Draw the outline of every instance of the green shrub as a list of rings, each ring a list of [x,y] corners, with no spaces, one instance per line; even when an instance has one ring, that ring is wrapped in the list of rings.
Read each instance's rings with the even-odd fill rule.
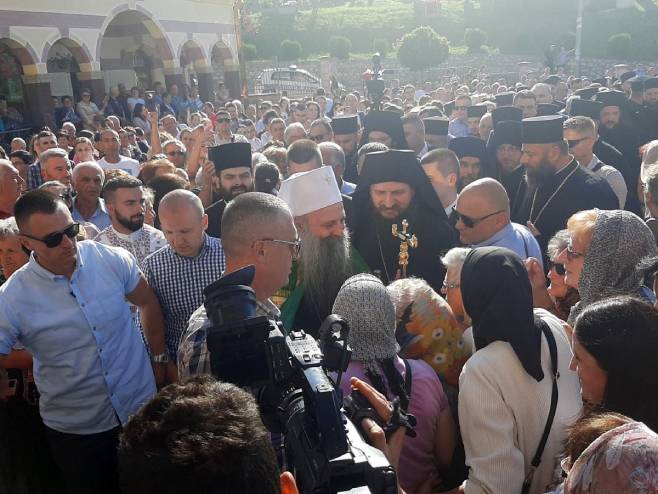
[[[247,43],[243,43],[242,46],[242,52],[243,60],[246,61],[255,60],[257,57],[257,49],[255,45],[253,44]]]
[[[464,43],[468,48],[470,53],[479,53],[483,51],[482,48],[487,43],[488,37],[487,33],[482,30],[478,28],[466,28],[464,35]]]
[[[329,40],[328,44],[329,50],[330,55],[339,59],[345,60],[349,59],[350,52],[352,48],[351,41],[347,38],[343,36],[332,36]]]
[[[613,58],[626,59],[630,56],[632,44],[632,36],[628,33],[620,33],[612,35],[608,38],[607,53],[609,57]]]
[[[412,70],[424,70],[438,65],[447,60],[449,53],[449,44],[446,38],[438,36],[434,30],[426,26],[422,26],[415,29],[403,37],[398,48],[397,57],[402,65]]]
[[[285,39],[281,42],[279,50],[279,56],[280,60],[285,61],[295,61],[299,59],[301,55],[302,49],[301,44],[298,42]]]

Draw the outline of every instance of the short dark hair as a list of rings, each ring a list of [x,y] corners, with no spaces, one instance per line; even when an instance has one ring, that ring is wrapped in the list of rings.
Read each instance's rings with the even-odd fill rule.
[[[456,174],[458,178],[460,176],[459,165],[459,160],[456,154],[451,150],[443,148],[439,148],[430,151],[423,156],[420,161],[421,165],[436,163],[439,170],[444,177],[446,177],[451,174]]]
[[[605,410],[623,414],[635,420],[643,422],[654,431],[658,430],[658,396],[655,392],[655,377],[658,373],[658,360],[655,355],[658,344],[658,311],[644,301],[628,296],[618,296],[593,303],[584,309],[575,322],[574,337],[594,358],[599,366],[607,373],[607,381],[604,398],[601,407]]]
[[[531,99],[535,101],[536,101],[536,96],[532,91],[528,90],[522,90],[515,94],[513,101],[515,104],[518,99]]]
[[[161,175],[154,178],[148,182],[148,186],[153,190],[154,194],[154,204],[153,204],[155,212],[157,213],[160,201],[168,193],[174,190],[185,189],[187,184],[183,178],[173,173],[166,173],[168,174]]]
[[[27,166],[33,162],[33,155],[28,152],[24,150],[18,150],[14,151],[9,154],[9,158],[17,158],[21,159]]]
[[[26,193],[17,200],[14,207],[14,214],[19,230],[23,231],[25,226],[33,214],[54,214],[60,206],[66,209],[66,206],[63,201],[49,191],[37,189]]]
[[[309,139],[300,139],[290,145],[287,151],[287,161],[288,163],[292,162],[300,164],[315,160],[318,168],[322,166],[322,157],[317,144],[313,141]]]
[[[125,188],[136,188],[143,187],[142,181],[134,177],[127,175],[122,175],[111,179],[103,186],[102,195],[103,199],[107,202],[113,202],[115,197],[115,193],[118,189]]]
[[[272,193],[272,191],[281,180],[280,171],[276,164],[269,162],[263,162],[256,165],[254,175],[254,179],[255,191],[260,192]]]
[[[360,147],[357,153],[357,159],[360,159],[364,155],[372,152],[376,152],[387,151],[389,148],[385,144],[376,142],[367,143]]]
[[[217,492],[271,494],[280,493],[279,471],[269,435],[261,420],[257,404],[251,395],[234,385],[218,381],[212,376],[198,375],[181,384],[172,384],[165,387],[128,422],[121,435],[119,447],[119,472],[122,492],[129,494],[197,492],[206,494]]]

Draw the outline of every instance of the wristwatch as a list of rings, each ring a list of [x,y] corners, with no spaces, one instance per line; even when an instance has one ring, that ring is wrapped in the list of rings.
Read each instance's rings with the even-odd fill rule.
[[[163,363],[165,364],[170,362],[170,358],[166,352],[161,353],[156,355],[152,355],[151,360],[154,363]]]

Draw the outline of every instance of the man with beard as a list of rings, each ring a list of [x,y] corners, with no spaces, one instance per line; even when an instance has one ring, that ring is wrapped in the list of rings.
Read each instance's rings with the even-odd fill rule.
[[[559,230],[564,228],[569,217],[577,211],[597,208],[604,209],[618,209],[618,200],[607,182],[580,166],[573,156],[569,154],[568,144],[563,138],[563,117],[553,115],[523,119],[523,139],[521,163],[525,168],[526,176],[512,220],[523,225],[527,225],[539,242],[542,254],[546,252],[549,239]]]
[[[343,177],[346,181],[355,183],[358,179],[357,164],[357,158],[358,144],[361,138],[358,117],[357,115],[350,115],[346,116],[341,116],[333,118],[331,122],[331,126],[333,130],[333,141],[343,149],[345,156],[346,165]]]
[[[485,176],[486,154],[486,147],[484,142],[478,137],[469,136],[452,139],[448,147],[452,151],[456,154],[459,159],[460,167],[460,189],[476,180]]]
[[[207,234],[212,237],[221,238],[221,222],[224,210],[228,202],[243,193],[254,190],[251,149],[250,143],[230,143],[210,148],[208,152],[209,159],[213,162],[215,169],[214,185],[219,191],[219,199],[210,206],[205,211],[208,216],[208,225]]]
[[[126,249],[134,256],[140,266],[146,257],[161,248],[167,245],[166,239],[161,231],[144,223],[145,213],[145,201],[142,181],[130,176],[119,176],[108,181],[103,190],[103,197],[112,223],[95,238],[97,242]]]
[[[279,291],[277,301],[281,306],[283,325],[289,330],[303,329],[315,337],[321,324],[330,313],[336,296],[343,282],[355,273],[368,272],[368,267],[359,254],[350,247],[349,231],[346,227],[342,197],[331,167],[323,166],[313,170],[296,174],[283,182],[278,196],[290,206],[301,241],[301,248],[297,262],[293,267],[288,285]]]
[[[400,114],[394,111],[377,111],[375,110],[368,113],[365,119],[364,130],[362,134],[361,145],[373,142],[383,143],[390,148],[395,149],[409,149],[405,137]]]
[[[110,226],[111,220],[106,209],[106,205],[100,195],[105,178],[102,168],[96,162],[84,162],[76,165],[72,174],[72,184],[76,194],[72,202],[71,212],[74,220],[78,222],[88,222],[93,223],[100,231]]]
[[[467,124],[469,128],[469,136],[474,137],[480,138],[479,126],[481,120],[487,112],[487,107],[483,105],[475,105],[473,106],[469,106],[467,110]]]
[[[603,105],[600,109],[600,124],[597,130],[601,139],[622,153],[626,165],[625,169],[620,169],[615,162],[611,161],[607,155],[601,152],[597,142],[593,150],[602,161],[618,169],[624,176],[628,190],[628,195],[626,203],[626,209],[638,213],[642,212],[637,192],[641,163],[639,148],[648,138],[640,138],[641,131],[626,124],[623,119],[623,113],[628,110],[628,101],[622,92],[614,91],[604,91],[596,94],[596,101]]]
[[[392,225],[397,225],[399,232],[403,231],[402,221],[407,220],[407,234],[417,236],[418,246],[410,249],[406,275],[424,278],[437,292],[441,289],[445,271],[440,261],[440,254],[457,244],[456,233],[449,223],[444,208],[423,169],[412,151],[389,150],[367,154],[359,183],[353,195],[354,216],[353,245],[362,255],[368,265],[387,284],[403,275],[399,265],[400,239],[392,235]]]
[[[510,202],[510,208],[513,210],[519,197],[519,193],[523,179],[525,170],[521,164],[522,130],[522,125],[520,121],[505,120],[498,122],[487,143],[487,147],[492,155],[495,154],[495,158],[498,165],[500,180],[506,191]]]

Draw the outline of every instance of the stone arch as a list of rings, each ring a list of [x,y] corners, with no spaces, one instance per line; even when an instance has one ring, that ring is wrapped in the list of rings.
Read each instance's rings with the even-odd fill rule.
[[[39,58],[33,48],[26,42],[20,40],[13,38],[0,38],[0,45],[6,48],[9,53],[21,64],[22,75],[31,76],[39,74],[38,64]]]
[[[69,37],[64,37],[46,42],[42,56],[42,62],[47,64],[52,63],[51,60],[52,51],[57,49],[58,46],[61,47],[71,55],[77,64],[77,68],[76,72],[91,72],[93,59],[86,45],[82,42]],[[50,70],[50,65],[47,71],[52,72],[56,70]]]
[[[181,67],[192,65],[196,69],[206,69],[209,67],[208,58],[202,46],[193,39],[189,39],[180,45],[178,52],[178,57]]]
[[[224,41],[220,39],[211,46],[210,58],[212,66],[221,69],[235,65],[237,59],[235,58],[231,49]]]

